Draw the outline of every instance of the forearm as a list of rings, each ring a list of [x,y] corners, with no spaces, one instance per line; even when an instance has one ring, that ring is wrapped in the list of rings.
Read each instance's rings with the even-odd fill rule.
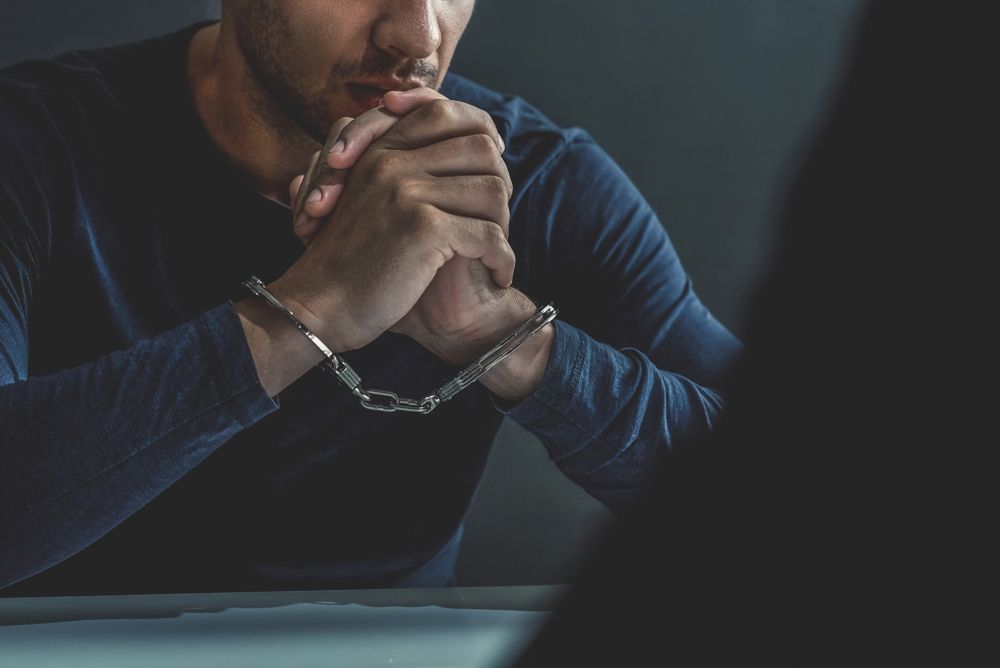
[[[712,429],[725,406],[720,394],[681,375],[658,368],[645,354],[631,347],[618,350],[561,321],[555,321],[548,361],[530,396],[519,402],[505,403],[501,394],[496,405],[541,440],[560,469],[571,479],[616,512],[628,506],[644,492],[660,458],[672,449],[699,439]]]
[[[582,331],[558,319],[534,335],[479,380],[493,393],[495,406],[540,438],[564,473],[613,510],[623,509],[645,490],[660,456],[679,444],[699,439],[710,430],[724,407],[720,394],[683,376],[658,368],[647,355],[634,348],[618,349],[595,340]],[[453,365],[466,366],[533,315],[537,305],[521,292],[511,289],[493,310],[482,315],[482,324],[459,341],[453,335],[447,342],[430,337],[421,341],[427,348]]]
[[[175,329],[79,367],[46,376],[31,378],[0,387],[0,587],[29,576],[62,560],[91,544],[176,481],[229,439],[277,407],[262,390],[238,320],[226,304]]]
[[[281,314],[261,299],[255,297],[238,301],[235,306],[261,384],[268,396],[274,397],[317,364],[324,358],[322,352]],[[307,317],[299,311],[295,316],[302,320]]]

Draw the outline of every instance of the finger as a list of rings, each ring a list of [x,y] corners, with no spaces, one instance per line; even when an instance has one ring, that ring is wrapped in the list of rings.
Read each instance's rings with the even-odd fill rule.
[[[409,114],[400,119],[392,129],[379,141],[388,148],[410,150],[457,137],[476,134],[484,134],[491,137],[500,151],[504,151],[504,145],[494,122],[487,112],[466,103],[444,99],[428,101]]]
[[[475,175],[441,177],[420,182],[425,192],[418,192],[417,198],[445,212],[456,216],[490,221],[500,226],[505,237],[509,236],[509,227],[508,186],[502,179],[494,175]]]
[[[438,99],[447,99],[443,94],[429,87],[421,87],[402,91],[389,91],[382,98],[383,104],[389,111],[399,116],[407,115],[428,102]]]
[[[389,91],[383,98],[383,106],[372,109],[362,114],[344,128],[337,141],[331,147],[326,159],[329,167],[343,169],[353,166],[357,160],[372,143],[382,137],[400,118],[432,100],[446,99],[442,94],[430,88],[422,87],[406,91]]]
[[[500,178],[506,183],[509,194],[513,194],[513,186],[508,169],[490,137],[480,134],[449,139],[415,150],[400,152],[400,159],[407,162],[411,167],[436,177],[491,174]]]
[[[453,253],[472,259],[479,259],[490,271],[495,284],[499,287],[511,287],[516,260],[515,255],[499,226],[493,222],[458,216],[441,212],[438,224],[440,229]]]
[[[344,127],[337,141],[332,144],[324,156],[328,167],[339,169],[347,169],[354,165],[357,160],[372,143],[383,136],[387,131],[397,123],[400,117],[383,107],[377,107],[363,113],[352,122]]]
[[[333,210],[347,179],[350,170],[344,169],[331,169],[326,167],[317,176],[309,193],[304,199],[301,210],[304,215],[296,217],[296,228],[308,224],[310,219],[327,217]]]
[[[315,186],[304,204],[304,211],[311,219],[323,218],[331,213],[344,187],[345,180],[343,172],[330,175],[330,181],[321,176],[320,183]]]
[[[292,185],[298,180],[293,197],[290,201],[292,206],[293,227],[297,226],[304,221],[302,210],[303,205],[308,193],[309,183],[315,180],[316,175],[320,161],[321,150],[312,154],[309,164],[304,174],[292,180]]]
[[[338,121],[340,130],[335,141],[328,141],[324,153],[325,168],[319,171],[303,204],[303,209],[309,218],[321,218],[331,214],[346,177],[346,172],[373,141],[379,138],[400,118],[381,107],[375,107],[352,120],[345,118]],[[424,101],[441,97],[436,91],[421,88],[423,92],[399,107],[405,109],[415,108]],[[312,233],[315,223],[303,217],[297,220],[296,229],[306,228],[300,236]]]
[[[302,209],[305,201],[311,193],[313,188],[317,185],[326,168],[325,160],[312,160],[306,174],[303,185],[299,187],[296,198],[293,202],[293,219],[296,227],[304,222],[304,213]],[[333,124],[323,148],[314,156],[325,155],[336,142],[341,132],[353,119],[349,117],[342,117]]]
[[[293,229],[294,233],[305,241],[315,236],[324,223],[326,218],[333,210],[342,193],[344,186],[343,182],[330,184],[322,184],[316,187],[313,192],[318,191],[320,199],[305,202],[303,209],[306,215]]]
[[[298,190],[304,180],[305,174],[300,174],[291,181],[289,187],[289,201],[293,203],[296,199]],[[313,160],[318,156],[318,152],[314,156]]]

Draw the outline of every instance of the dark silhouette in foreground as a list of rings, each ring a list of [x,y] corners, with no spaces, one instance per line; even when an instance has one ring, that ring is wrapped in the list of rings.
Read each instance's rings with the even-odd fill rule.
[[[953,662],[986,637],[977,601],[986,597],[986,545],[996,521],[986,521],[985,455],[999,442],[982,382],[991,380],[989,311],[996,307],[985,277],[986,233],[998,220],[983,159],[997,156],[987,143],[989,80],[981,11],[939,6],[932,12],[919,3],[873,3],[865,17],[837,104],[789,199],[774,264],[751,314],[745,359],[735,378],[728,419],[710,442],[671,453],[662,467],[654,493],[612,533],[568,598],[517,666],[592,665],[619,666],[711,663],[732,655],[790,662],[838,659],[861,663],[939,658]]]

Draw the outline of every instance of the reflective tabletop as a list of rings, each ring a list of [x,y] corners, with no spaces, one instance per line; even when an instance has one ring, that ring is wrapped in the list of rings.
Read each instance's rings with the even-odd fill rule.
[[[558,586],[526,586],[431,589],[395,589],[61,597],[0,598],[0,664],[3,668],[61,666],[114,668],[120,666],[240,666],[371,666],[498,667],[508,665],[537,631],[567,588]]]

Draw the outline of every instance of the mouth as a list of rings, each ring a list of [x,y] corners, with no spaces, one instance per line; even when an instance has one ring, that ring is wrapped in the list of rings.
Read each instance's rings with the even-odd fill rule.
[[[381,99],[384,94],[392,90],[407,90],[418,87],[423,84],[412,81],[388,80],[386,81],[356,82],[346,82],[346,88],[350,95],[362,110],[366,111],[381,105]]]
[[[346,88],[353,99],[364,111],[366,111],[381,105],[381,99],[388,89],[359,83],[350,82],[346,84]]]

